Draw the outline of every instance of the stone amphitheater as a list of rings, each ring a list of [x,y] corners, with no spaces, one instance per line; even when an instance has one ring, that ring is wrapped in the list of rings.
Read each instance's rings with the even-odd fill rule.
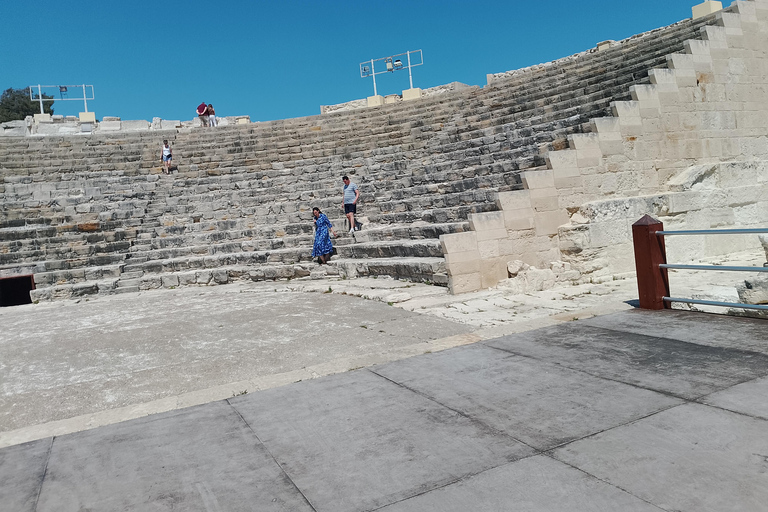
[[[768,223],[768,0],[738,1],[720,12],[674,24],[543,65],[489,76],[486,87],[455,88],[416,100],[269,122],[234,122],[214,130],[159,122],[142,129],[42,135],[34,127],[3,126],[0,135],[0,300],[27,302],[193,285],[223,284],[237,280],[274,280],[331,274],[346,277],[385,275],[448,286],[453,294],[481,290],[510,278],[511,261],[548,271],[552,282],[607,280],[634,271],[630,224],[648,213],[672,228],[755,227]],[[343,222],[340,176],[347,174],[360,186],[363,230],[334,240],[337,255],[322,268],[310,259],[313,234],[311,208],[318,205],[338,228]],[[711,243],[693,238],[670,249],[671,259],[688,260],[749,248],[747,237]],[[161,139],[170,139],[177,167],[171,176],[162,174],[159,152]]]

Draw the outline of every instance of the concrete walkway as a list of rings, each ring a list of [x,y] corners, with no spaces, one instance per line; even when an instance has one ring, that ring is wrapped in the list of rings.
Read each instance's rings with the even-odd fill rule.
[[[1,511],[160,510],[415,510],[696,510],[768,510],[768,337],[766,321],[678,311],[646,312],[632,309],[637,284],[630,278],[511,296],[502,288],[452,297],[442,288],[385,279],[334,280],[328,278],[167,290],[0,309],[0,507]],[[679,295],[733,294],[721,275],[684,275],[688,289]]]
[[[152,510],[219,511],[257,510],[324,511],[464,511],[468,510],[605,511],[768,511],[768,334],[765,321],[677,311],[649,312],[633,310],[543,328],[177,410],[71,434],[45,438],[0,450],[0,504],[7,511]],[[405,325],[397,339],[420,327]]]

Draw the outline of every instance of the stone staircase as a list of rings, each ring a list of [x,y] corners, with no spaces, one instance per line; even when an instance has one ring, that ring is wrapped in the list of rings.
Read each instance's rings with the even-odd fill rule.
[[[683,49],[685,40],[697,37],[700,27],[716,22],[714,15],[693,21],[689,20],[631,38],[603,52],[589,52],[494,79],[486,88],[473,87],[432,98],[369,109],[206,130],[190,129],[67,137],[3,138],[0,142],[0,192],[4,206],[0,214],[0,276],[34,273],[38,289],[33,292],[39,300],[88,293],[121,293],[151,288],[227,282],[236,279],[270,279],[308,276],[316,266],[310,259],[312,240],[311,207],[320,206],[341,233],[344,218],[340,208],[340,177],[347,173],[362,189],[359,212],[364,218],[365,230],[334,241],[338,253],[329,268],[344,275],[387,275],[447,284],[439,235],[467,231],[469,214],[496,211],[498,193],[522,188],[520,172],[546,167],[545,153],[566,147],[569,136],[590,131],[590,119],[608,114],[614,101],[628,99],[630,85],[648,83],[648,69],[666,66],[666,55]],[[164,137],[172,143],[177,171],[171,176],[160,175],[159,145]]]

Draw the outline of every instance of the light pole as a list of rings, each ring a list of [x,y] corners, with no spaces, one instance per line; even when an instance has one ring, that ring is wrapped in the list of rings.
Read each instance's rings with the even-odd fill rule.
[[[93,85],[68,85],[64,86],[58,85],[37,85],[28,87],[31,100],[39,100],[41,114],[44,114],[43,101],[83,101],[84,103],[84,109],[87,114],[88,110],[87,105],[87,100],[94,100],[95,97]],[[67,91],[70,87],[74,88],[75,87],[82,88],[83,96],[79,98],[73,98],[63,97],[63,93]],[[49,89],[54,88],[58,89],[60,92],[60,99],[56,100],[52,97],[48,98],[44,98],[42,92],[43,88]],[[33,88],[37,88],[37,97],[34,96]],[[90,88],[90,97],[88,97],[87,88]]]
[[[378,95],[375,75],[377,75],[395,71],[407,68],[409,72],[409,76],[410,88],[413,89],[412,67],[423,65],[423,57],[422,50],[416,50],[386,57],[367,61],[360,64],[360,73],[362,78],[373,77],[374,96]],[[399,57],[406,57],[407,65],[405,67]],[[413,63],[411,57],[417,57],[417,62]],[[384,69],[377,70],[375,65],[379,62],[379,67]]]

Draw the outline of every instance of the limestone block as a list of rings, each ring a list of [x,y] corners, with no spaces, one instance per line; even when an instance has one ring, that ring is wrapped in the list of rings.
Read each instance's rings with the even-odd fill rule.
[[[535,259],[534,255],[538,248],[538,238],[532,230],[511,233],[510,238],[499,240],[499,253],[508,261],[515,259],[520,259],[530,264],[535,264]]]
[[[581,176],[567,176],[563,177],[555,177],[555,189],[562,191],[580,188],[583,186],[583,180]]]
[[[675,70],[695,70],[694,59],[692,55],[686,54],[675,53],[667,56],[666,58],[668,67]]]
[[[664,84],[672,84],[677,85],[675,74],[674,70],[663,68],[658,68],[649,70],[649,77],[651,84],[655,85]]]
[[[603,131],[598,134],[599,144],[599,148],[603,156],[619,155],[624,153],[624,139],[620,132],[608,131]]]
[[[42,123],[51,123],[53,122],[52,118],[50,114],[45,113],[43,114],[34,114],[34,122],[36,125]]]
[[[589,133],[585,134],[574,134],[568,136],[569,147],[578,151],[580,150],[599,149],[599,140],[597,134],[593,133]]]
[[[56,124],[48,123],[42,123],[36,126],[35,133],[42,135],[56,135],[62,133],[61,126]]]
[[[768,235],[758,235],[758,237],[766,255],[766,259],[768,262]]]
[[[211,280],[212,276],[212,272],[208,270],[204,270],[206,271],[200,271],[196,273],[196,284],[208,284]]]
[[[502,210],[510,210],[529,209],[531,208],[530,195],[527,190],[517,190],[515,191],[499,192],[496,201],[497,207]]]
[[[595,167],[601,164],[603,155],[598,145],[597,147],[577,150],[577,163],[579,168],[582,169],[590,167]]]
[[[690,69],[678,69],[674,70],[677,84],[680,87],[696,87],[698,84],[698,77],[696,71],[692,68]]]
[[[746,304],[768,304],[768,277],[762,276],[758,276],[748,278],[741,282],[736,288],[740,302]]]
[[[768,208],[766,208],[766,202],[755,203],[757,204],[743,205],[733,208],[735,223],[738,226],[753,226],[768,223]]]
[[[23,136],[28,135],[29,132],[26,121],[22,120],[16,120],[14,121],[10,121],[0,124],[0,136]]]
[[[378,96],[372,96],[367,98],[367,106],[370,107],[375,107],[384,105],[384,97],[380,95],[376,95]]]
[[[501,280],[506,279],[508,275],[507,270],[507,262],[505,258],[495,258],[497,259],[485,260],[483,261],[483,265],[481,273],[481,288],[488,288],[496,286]]]
[[[226,284],[229,280],[228,274],[227,270],[220,269],[212,270],[212,279],[215,284]]]
[[[594,248],[599,247],[605,247],[630,242],[632,241],[631,225],[629,219],[621,219],[617,220],[593,223],[589,225],[589,232],[590,246]]]
[[[508,231],[512,231],[532,229],[534,227],[533,218],[533,212],[531,208],[526,209],[516,210],[510,210],[504,211],[504,218],[505,226]]]
[[[491,239],[487,240],[478,241],[478,250],[481,260],[487,260],[497,258],[501,256],[500,251],[500,246],[499,239]]]
[[[635,150],[634,155],[635,159],[643,161],[654,160],[658,158],[661,153],[661,145],[659,141],[649,141],[641,139],[634,143]]]
[[[727,48],[727,37],[725,27],[708,25],[700,29],[702,39],[708,41],[710,44],[710,52],[716,48]]]
[[[400,96],[395,94],[391,94],[384,97],[384,104],[392,104],[396,103],[400,100]]]
[[[102,120],[99,124],[99,131],[117,131],[121,130],[121,121],[107,120]]]
[[[558,197],[559,195],[557,189],[553,187],[531,190],[531,204],[534,212],[546,212],[556,210],[559,208]]]
[[[480,254],[478,250],[471,250],[473,251],[456,252],[443,255],[445,256],[446,265],[450,265],[463,263],[471,261],[476,261],[480,260]]]
[[[472,251],[477,251],[477,237],[476,232],[472,231],[468,232],[444,234],[439,237],[442,248],[444,254],[448,254]]]
[[[713,70],[713,62],[710,54],[692,54],[693,65],[693,69],[697,72],[701,74],[711,73]],[[701,81],[705,81],[707,78],[700,80]]]
[[[741,29],[741,18],[739,14],[735,13],[724,12],[720,12],[717,16],[718,24],[726,29],[726,34],[731,33],[728,29]],[[739,32],[732,32],[736,34]]]
[[[554,173],[550,170],[536,170],[534,171],[525,171],[521,173],[521,177],[523,185],[527,190],[545,188],[554,188]]]
[[[141,131],[149,129],[150,125],[147,121],[143,120],[128,120],[126,121],[122,121],[122,129],[125,131]]]
[[[559,210],[539,212],[534,214],[534,219],[535,231],[537,235],[553,235],[558,233],[558,227],[569,222],[568,214],[565,211]]]
[[[181,122],[178,120],[167,120],[163,119],[162,121],[161,119],[161,129],[165,130],[168,129],[174,129],[181,126]]]
[[[498,286],[514,294],[525,294],[550,289],[554,287],[557,281],[555,273],[550,268],[542,269],[525,265],[520,270],[510,278],[500,281]],[[523,262],[511,262],[515,266]]]
[[[649,105],[654,105],[658,106],[658,95],[656,85],[634,85],[629,88],[631,97],[635,101],[643,102]]]
[[[180,280],[178,275],[170,275],[166,276],[161,276],[161,286],[164,288],[172,288],[180,286]]]
[[[494,239],[505,238],[507,234],[505,225],[503,212],[492,212],[476,213],[470,214],[468,219],[471,227],[475,232],[477,241]]]
[[[573,269],[570,263],[561,261],[552,261],[549,267],[555,275],[558,282],[573,281],[578,279],[582,274],[577,270]]]
[[[610,104],[614,116],[618,118],[622,129],[623,134],[625,126],[638,125],[642,125],[639,103],[635,101],[615,101]]]
[[[79,115],[79,121],[82,123],[95,123],[96,121],[96,117],[94,112],[80,112]]]
[[[735,208],[727,208],[707,209],[701,212],[706,214],[709,220],[710,227],[711,229],[735,226],[736,221],[735,212]]]
[[[768,181],[768,162],[762,161],[756,162],[726,162],[718,165],[716,174],[717,182],[722,188],[729,188],[738,187],[747,184],[764,186]]]
[[[578,168],[576,151],[570,150],[550,151],[546,157],[547,164],[550,169],[565,168]]]
[[[422,96],[422,90],[419,88],[413,88],[407,89],[402,91],[402,97],[403,101],[407,101],[420,99]]]
[[[709,58],[711,55],[710,50],[711,46],[709,41],[696,39],[692,39],[684,41],[684,46],[686,53],[693,55],[703,55]]]
[[[557,167],[552,170],[554,178],[552,184],[557,188],[563,188],[557,185],[557,180],[560,179],[578,177],[580,176],[580,169],[577,167],[568,168],[564,167]]]
[[[471,274],[480,272],[483,262],[478,251],[470,251],[462,253],[457,253],[446,255],[446,270],[449,276],[457,276]]]
[[[614,44],[616,43],[615,41],[611,40],[605,40],[607,41],[598,42],[596,46],[597,51],[599,52],[604,51],[608,49]]]
[[[697,19],[722,10],[722,3],[719,1],[707,0],[702,3],[692,7],[692,19]]]
[[[531,266],[520,260],[513,260],[508,262],[507,267],[509,277],[515,277],[522,271],[527,269]]]
[[[757,2],[740,0],[742,1],[736,1],[732,3],[733,11],[739,13],[742,18],[749,17],[753,17],[757,16]]]
[[[592,128],[593,132],[601,133],[612,132],[620,133],[620,124],[619,120],[615,117],[601,117],[597,118],[590,119],[590,124]]]
[[[449,277],[448,285],[452,294],[458,294],[481,290],[482,287],[481,282],[481,277],[480,273],[469,274]]]

